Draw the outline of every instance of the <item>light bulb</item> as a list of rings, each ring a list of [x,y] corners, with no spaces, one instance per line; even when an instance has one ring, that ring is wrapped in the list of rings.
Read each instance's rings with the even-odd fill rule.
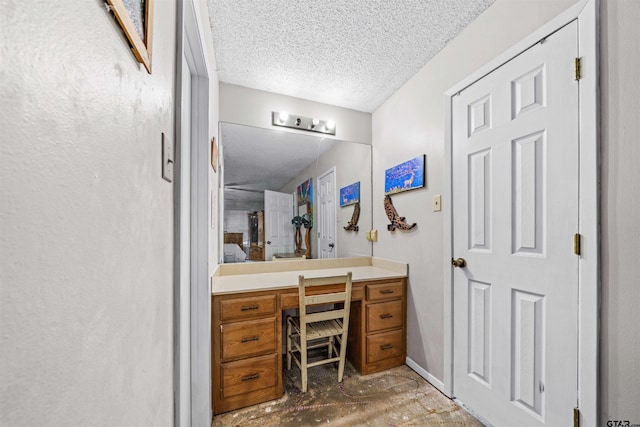
[[[284,123],[285,122],[286,122],[289,117],[289,114],[285,111],[283,111],[279,113],[279,120]]]
[[[326,122],[326,126],[327,130],[330,130],[334,129],[335,125],[335,122],[333,120],[329,120]]]
[[[313,127],[317,126],[319,123],[319,119],[315,118],[313,118],[312,123]]]

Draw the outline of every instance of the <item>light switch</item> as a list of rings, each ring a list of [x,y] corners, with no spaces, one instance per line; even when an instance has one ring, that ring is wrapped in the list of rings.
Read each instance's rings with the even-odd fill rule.
[[[433,197],[433,210],[434,212],[438,212],[441,211],[441,195],[437,195]]]
[[[174,160],[174,153],[173,144],[166,138],[165,133],[161,133],[162,143],[162,178],[169,182],[173,182]]]

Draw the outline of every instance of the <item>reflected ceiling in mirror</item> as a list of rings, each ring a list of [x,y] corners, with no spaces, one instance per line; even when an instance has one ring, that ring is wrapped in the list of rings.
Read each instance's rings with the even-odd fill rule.
[[[286,185],[339,141],[332,139],[277,130],[266,129],[222,122],[220,126],[220,135],[223,146],[224,170],[224,191],[225,209],[242,210],[261,210],[264,202],[264,190],[278,191]]]

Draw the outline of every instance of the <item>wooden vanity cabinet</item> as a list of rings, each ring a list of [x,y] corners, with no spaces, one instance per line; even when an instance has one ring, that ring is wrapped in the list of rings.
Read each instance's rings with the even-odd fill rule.
[[[278,398],[282,396],[281,316],[277,302],[277,296],[273,293],[260,293],[253,292],[244,294],[212,296],[212,389],[214,413],[216,414]]]
[[[406,359],[406,279],[396,279],[394,280],[368,282],[364,285],[365,297],[360,303],[352,304],[351,308],[349,330],[349,337],[347,349],[348,358],[362,375],[374,373],[404,364]]]
[[[282,377],[283,362],[282,347],[282,310],[298,307],[297,287],[276,290],[243,292],[212,296],[212,389],[214,415],[281,397],[283,392]],[[347,357],[360,373],[364,375],[403,365],[406,358],[406,278],[353,282]]]

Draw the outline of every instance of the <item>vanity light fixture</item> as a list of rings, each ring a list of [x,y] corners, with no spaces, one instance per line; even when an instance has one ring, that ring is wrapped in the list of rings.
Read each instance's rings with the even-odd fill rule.
[[[274,112],[272,114],[272,125],[275,126],[291,128],[301,130],[326,134],[335,135],[336,123],[332,120],[323,120],[316,118],[311,118],[302,116],[290,115],[285,112]]]

